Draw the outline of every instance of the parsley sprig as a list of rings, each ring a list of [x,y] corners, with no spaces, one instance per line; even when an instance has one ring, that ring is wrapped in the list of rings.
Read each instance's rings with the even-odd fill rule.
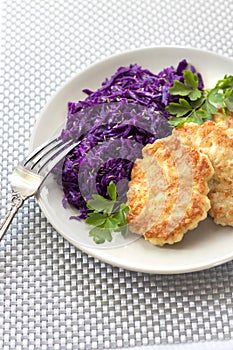
[[[223,79],[217,82],[214,88],[210,89],[198,89],[198,75],[189,70],[185,70],[183,75],[184,81],[175,80],[172,87],[169,90],[171,95],[179,97],[178,102],[170,102],[166,109],[172,116],[169,120],[169,124],[175,127],[180,127],[187,122],[193,122],[201,124],[208,120],[212,119],[212,115],[217,112],[218,108],[222,108],[223,113],[226,115],[227,109],[233,112],[233,76],[229,76],[225,75]]]
[[[110,200],[98,194],[93,194],[92,199],[87,202],[87,206],[90,211],[85,221],[87,225],[95,226],[89,231],[89,235],[94,238],[93,239],[95,243],[100,244],[104,243],[105,241],[112,242],[112,232],[120,232],[125,237],[127,233],[127,222],[126,217],[129,211],[129,207],[124,203],[120,203],[117,198],[116,186],[114,182],[110,182],[107,188],[108,196],[109,194]]]

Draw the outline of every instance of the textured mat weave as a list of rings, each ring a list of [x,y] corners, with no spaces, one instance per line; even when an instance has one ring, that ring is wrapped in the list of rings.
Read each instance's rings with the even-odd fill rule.
[[[69,244],[50,226],[34,200],[30,199],[18,213],[0,248],[0,348],[4,350],[15,349],[55,350],[117,348],[145,345],[182,343],[231,339],[233,334],[233,262],[203,272],[174,276],[149,275],[130,272],[109,266],[85,255]],[[0,70],[0,213],[2,218],[10,199],[8,176],[14,166],[27,152],[31,132],[38,114],[51,94],[72,75],[97,60],[122,51],[142,46],[159,45],[181,45],[207,49],[233,57],[233,1],[181,1],[99,0],[88,1],[6,0],[2,2],[2,28]]]

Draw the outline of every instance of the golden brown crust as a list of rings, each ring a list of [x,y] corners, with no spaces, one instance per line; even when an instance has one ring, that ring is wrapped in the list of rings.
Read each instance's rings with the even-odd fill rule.
[[[216,224],[220,224],[224,226],[226,225],[233,226],[233,202],[232,198],[233,188],[230,188],[232,189],[225,192],[221,191],[215,192],[210,192],[209,196],[211,203],[211,210],[210,208],[209,214],[213,217]]]
[[[193,148],[188,147],[183,145],[179,137],[174,135],[157,141],[144,147],[143,152],[143,159],[138,159],[134,165],[127,195],[130,211],[127,218],[130,230],[136,233],[141,234],[153,244],[160,245],[167,243],[172,244],[181,240],[185,232],[196,227],[200,220],[206,218],[210,205],[207,195],[209,190],[207,182],[213,175],[213,169],[208,157]]]
[[[209,196],[211,204],[211,208],[209,213],[214,219],[215,223],[223,225],[229,225],[233,226],[233,220],[232,216],[233,210],[233,113],[229,113],[228,117],[222,115],[220,111],[214,116],[213,120],[200,125],[194,124],[192,123],[186,124],[181,128],[174,130],[174,133],[179,136],[186,145],[196,148],[208,156],[214,168],[215,173],[213,177],[209,182],[210,190]]]
[[[128,219],[130,222],[134,220],[134,218],[140,214],[143,208],[143,202],[148,199],[148,195],[147,186],[145,178],[145,174],[136,162],[135,162],[131,175],[132,180],[131,181],[131,190],[128,194],[128,200],[131,204],[131,209],[128,215]],[[138,203],[134,202],[134,198],[138,198]],[[134,180],[137,179],[139,180]]]

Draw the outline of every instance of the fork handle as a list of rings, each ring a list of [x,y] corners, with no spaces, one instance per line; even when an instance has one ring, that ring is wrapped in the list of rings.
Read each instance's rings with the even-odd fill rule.
[[[0,225],[0,241],[6,232],[15,215],[24,202],[25,198],[18,192],[13,192],[12,194],[11,207],[10,209],[3,220],[3,221]]]

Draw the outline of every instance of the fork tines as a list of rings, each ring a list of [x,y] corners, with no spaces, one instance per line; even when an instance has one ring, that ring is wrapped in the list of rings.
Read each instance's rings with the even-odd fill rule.
[[[57,138],[54,138],[43,144],[34,150],[24,162],[24,167],[34,172],[43,175],[41,176],[46,176],[61,159],[72,149],[77,145],[72,138],[68,140],[65,144],[64,141]]]

